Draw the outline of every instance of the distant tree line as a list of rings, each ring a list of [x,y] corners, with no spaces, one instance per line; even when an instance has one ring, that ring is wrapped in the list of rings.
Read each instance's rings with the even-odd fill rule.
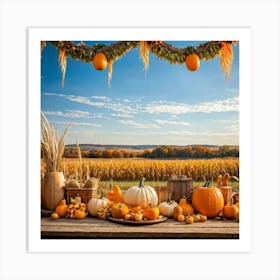
[[[225,145],[215,148],[210,148],[203,146],[195,145],[197,146],[176,147],[178,146],[160,146],[155,148],[142,151],[124,150],[104,150],[98,149],[100,150],[81,151],[83,158],[134,158],[138,157],[149,158],[205,158],[228,157],[239,157],[239,147],[232,147]],[[64,157],[71,158],[77,158],[78,156],[77,150],[72,148],[66,148],[64,153]]]

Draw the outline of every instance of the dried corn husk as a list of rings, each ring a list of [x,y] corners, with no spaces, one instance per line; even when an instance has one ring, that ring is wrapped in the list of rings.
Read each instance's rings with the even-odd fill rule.
[[[66,50],[64,49],[59,49],[59,64],[62,74],[62,80],[61,82],[63,88],[64,85],[65,75],[66,71],[67,61]]]
[[[140,51],[140,56],[144,64],[144,68],[145,72],[147,72],[149,65],[149,49],[150,49],[149,45],[147,41],[140,41],[139,45]]]
[[[220,50],[220,64],[223,71],[225,75],[226,79],[228,79],[230,75],[231,71],[231,68],[233,59],[233,55],[232,44],[227,42],[222,42],[222,46]]]
[[[110,85],[112,77],[113,67],[113,61],[109,61],[111,62],[108,62],[107,67],[108,65],[108,86],[110,89]]]

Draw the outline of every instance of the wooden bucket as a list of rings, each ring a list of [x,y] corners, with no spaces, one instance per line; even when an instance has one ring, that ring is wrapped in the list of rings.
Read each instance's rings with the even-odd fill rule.
[[[45,175],[41,185],[41,207],[46,210],[55,210],[56,207],[59,203],[64,197],[64,190],[65,180],[64,176],[62,172],[47,172]]]
[[[169,198],[170,200],[168,189],[167,191],[167,187],[165,187],[157,186],[153,188],[156,190],[158,197],[158,203],[165,202],[163,201],[168,201]]]
[[[172,175],[168,181],[167,187],[167,191],[171,194],[171,200],[175,200],[177,203],[182,197],[186,197],[188,203],[191,203],[191,199],[193,190],[193,182],[192,178],[187,178],[187,176],[183,175]]]

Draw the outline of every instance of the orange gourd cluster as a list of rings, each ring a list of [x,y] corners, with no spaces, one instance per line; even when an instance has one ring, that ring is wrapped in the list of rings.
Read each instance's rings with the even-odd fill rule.
[[[126,191],[130,195],[125,198],[120,187],[116,185],[106,193],[106,197],[92,198],[87,204],[75,201],[75,199],[71,199],[71,203],[67,205],[65,200],[61,200],[55,211],[51,216],[52,220],[62,217],[78,219],[86,218],[87,214],[104,219],[111,217],[115,219],[121,219],[125,221],[134,221],[139,222],[143,221],[156,220],[166,217],[171,218],[179,222],[184,222],[187,224],[191,224],[195,222],[204,222],[211,218],[221,217],[227,219],[239,221],[239,193],[232,194],[232,190],[228,183],[231,177],[228,173],[223,176],[219,175],[217,179],[217,186],[210,186],[210,180],[203,186],[195,188],[192,195],[192,204],[188,203],[186,198],[182,197],[178,203],[174,201],[165,201],[158,204],[158,200],[156,192],[149,197],[144,192],[152,187],[144,186],[144,179],[141,180],[139,186],[133,186]],[[143,193],[143,202],[140,194]],[[126,201],[132,202],[130,205]]]
[[[71,203],[68,205],[66,204],[66,200],[64,199],[60,201],[60,202],[55,209],[55,213],[54,211],[51,215],[51,219],[65,218],[78,219],[82,219],[86,217],[88,213],[87,212],[87,207],[86,203],[81,202],[75,199],[71,198]]]

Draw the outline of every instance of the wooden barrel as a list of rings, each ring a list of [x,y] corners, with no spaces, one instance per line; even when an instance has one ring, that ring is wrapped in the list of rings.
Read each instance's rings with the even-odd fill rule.
[[[165,202],[163,201],[168,201],[170,199],[168,191],[166,186],[162,187],[161,186],[157,186],[153,188],[156,190],[158,197],[158,203]]]
[[[182,197],[186,197],[188,203],[191,203],[191,199],[193,190],[193,182],[192,178],[187,178],[187,176],[183,175],[172,175],[168,181],[167,188],[168,192],[171,193],[171,199],[176,201],[177,203]]]

